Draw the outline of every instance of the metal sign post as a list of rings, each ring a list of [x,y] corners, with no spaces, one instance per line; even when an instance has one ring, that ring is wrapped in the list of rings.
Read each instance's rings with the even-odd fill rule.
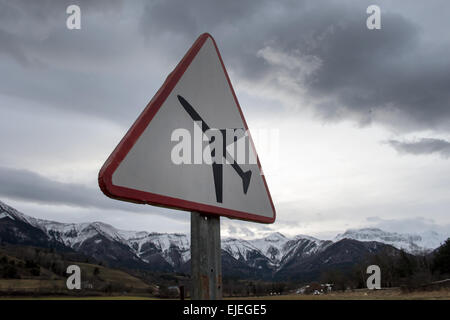
[[[192,282],[191,299],[198,300],[218,300],[222,299],[222,275],[221,254],[220,231],[220,216],[207,215],[193,211],[191,214],[191,276]]]

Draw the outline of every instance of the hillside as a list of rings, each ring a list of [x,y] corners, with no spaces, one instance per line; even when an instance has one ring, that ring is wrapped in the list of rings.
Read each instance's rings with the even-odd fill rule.
[[[360,262],[368,256],[381,252],[394,252],[402,249],[415,254],[431,251],[432,246],[439,245],[439,237],[434,233],[430,241],[419,235],[406,235],[385,232],[379,229],[361,229],[359,230],[350,230],[338,236],[332,241],[301,235],[289,237],[277,232],[261,238],[249,240],[230,238],[222,239],[222,249],[223,271],[225,277],[252,279],[310,279],[316,277],[324,270],[331,268],[347,268],[351,265]],[[37,219],[24,214],[0,201],[0,241],[5,243],[50,248],[63,252],[79,253],[96,261],[101,261],[109,267],[158,272],[178,272],[189,273],[190,265],[190,238],[184,234],[152,233],[144,231],[126,231],[117,229],[110,225],[100,222],[73,224]]]
[[[64,254],[58,253],[51,249],[45,249],[27,246],[7,245],[3,244],[0,248],[0,295],[25,294],[77,294],[81,292],[74,291],[68,292],[66,285],[66,281],[67,277],[66,270],[69,265],[74,264],[78,265],[81,269],[82,289],[82,294],[100,294],[116,292],[126,292],[130,293],[149,294],[158,292],[156,286],[147,283],[137,277],[131,275],[124,271],[110,268],[97,264],[78,261],[87,258],[74,254]]]

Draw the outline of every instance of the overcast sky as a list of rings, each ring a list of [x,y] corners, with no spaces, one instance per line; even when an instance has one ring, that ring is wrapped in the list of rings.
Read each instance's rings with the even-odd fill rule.
[[[189,213],[127,203],[106,198],[98,188],[97,178],[100,167],[189,47],[202,32],[210,32],[217,42],[251,131],[278,130],[279,140],[275,149],[260,139],[256,145],[277,212],[277,222],[271,226],[222,219],[222,235],[251,237],[276,230],[291,236],[300,233],[329,239],[348,228],[379,227],[389,231],[416,232],[432,229],[450,235],[450,3],[446,1],[195,1],[0,1],[0,200],[31,216],[66,222],[104,221],[122,229],[167,232],[189,232]],[[371,3],[381,7],[381,30],[368,30],[366,9]],[[81,7],[81,30],[68,30],[66,9],[72,3]]]

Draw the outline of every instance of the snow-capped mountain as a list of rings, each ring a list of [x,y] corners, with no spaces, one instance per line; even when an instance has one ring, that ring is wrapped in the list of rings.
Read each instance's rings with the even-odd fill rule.
[[[139,232],[119,231],[123,236],[127,243],[142,260],[146,262],[150,262],[149,258],[156,252],[162,254],[163,258],[172,266],[179,266],[186,262],[190,259],[190,239],[184,234],[176,234]]]
[[[117,229],[110,225],[101,222],[83,223],[63,223],[33,218],[24,214],[5,204],[0,201],[0,218],[7,217],[27,223],[47,234],[49,238],[75,250],[79,250],[94,239],[94,243],[98,245],[106,241],[127,246],[133,254],[144,262],[149,263],[156,255],[160,255],[169,265],[178,267],[190,260],[190,238],[184,234],[151,233],[144,231],[127,231]],[[293,238],[289,238],[279,233],[273,233],[263,238],[249,240],[226,238],[222,240],[222,249],[228,253],[234,258],[255,265],[255,259],[264,260],[272,268],[278,269],[284,261],[288,261],[290,257],[300,253],[306,255],[318,252],[325,241],[306,236],[297,236]]]
[[[328,242],[311,237],[302,235],[299,235],[293,238],[289,238],[278,232],[275,232],[265,237],[251,240],[245,240],[233,238],[228,238],[222,241],[222,249],[226,251],[237,260],[241,259],[245,261],[249,261],[254,257],[256,252],[267,259],[271,267],[278,269],[291,258],[297,255],[307,256],[323,250]]]
[[[59,243],[71,249],[85,253],[101,260],[104,260],[106,255],[109,262],[124,260],[129,261],[133,266],[135,261],[141,267],[143,263],[148,263],[153,262],[160,265],[162,269],[166,268],[167,264],[173,267],[178,267],[190,259],[190,245],[188,237],[182,234],[149,233],[144,231],[130,231],[120,230],[108,224],[100,222],[82,223],[63,223],[33,218],[22,213],[0,201],[0,221],[5,218],[31,226],[37,230],[33,230],[32,234],[36,234],[37,231],[42,231],[46,236],[48,241],[55,243]],[[154,261],[155,258],[161,261]]]
[[[254,254],[256,252],[267,258],[271,265],[278,266],[287,249],[286,244],[291,240],[280,233],[273,233],[265,237],[252,240],[245,240],[233,238],[227,238],[222,241],[222,249],[226,251],[237,260],[242,259],[245,261],[249,260]]]
[[[427,231],[420,234],[405,234],[393,232],[387,232],[377,228],[363,228],[361,229],[350,229],[343,233],[336,236],[334,240],[336,242],[345,239],[352,239],[360,241],[375,241],[391,245],[398,249],[402,249],[409,253],[414,254],[426,253],[431,251],[440,246],[445,241],[446,237],[434,231]]]
[[[0,242],[73,250],[96,259],[118,267],[139,268],[157,271],[178,271],[185,272],[189,271],[190,249],[190,237],[185,234],[151,233],[144,231],[124,231],[102,222],[82,223],[63,223],[33,218],[18,211],[0,201]],[[334,261],[356,261],[360,257],[382,250],[387,245],[415,254],[427,252],[438,247],[446,239],[435,232],[419,234],[404,234],[388,232],[373,228],[352,229],[340,234],[332,241],[319,239],[304,235],[289,237],[277,232],[264,237],[250,240],[231,238],[222,239],[223,263],[225,269],[238,276],[261,274],[271,276],[278,273],[287,277],[297,272],[302,268],[314,273],[314,269]]]

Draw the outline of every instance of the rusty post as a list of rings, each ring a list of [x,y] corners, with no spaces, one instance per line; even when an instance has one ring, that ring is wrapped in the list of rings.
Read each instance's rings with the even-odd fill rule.
[[[185,287],[184,285],[181,285],[179,286],[180,300],[185,300]]]
[[[220,217],[208,215],[196,212],[191,212],[191,275],[192,283],[191,298],[195,300],[218,300],[222,299],[222,279],[221,256],[220,231]]]

